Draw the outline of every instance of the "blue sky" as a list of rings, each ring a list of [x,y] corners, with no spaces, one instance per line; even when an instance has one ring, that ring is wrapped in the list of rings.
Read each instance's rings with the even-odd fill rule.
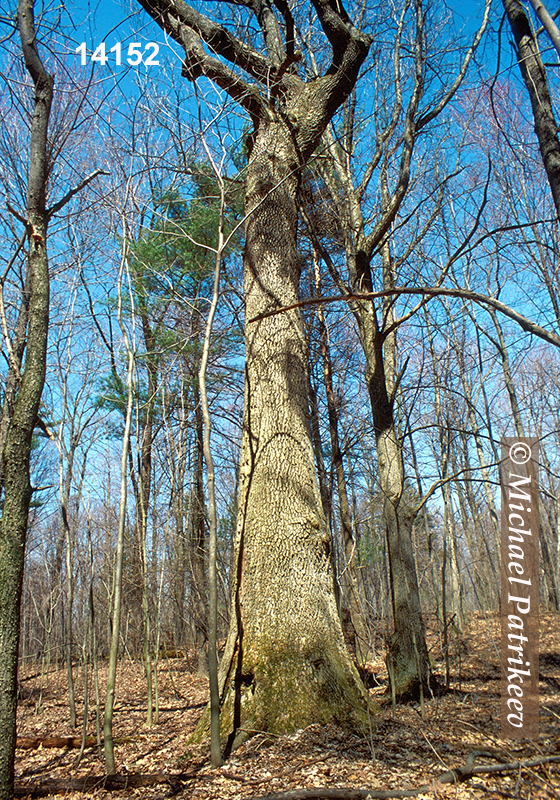
[[[181,57],[180,48],[172,41],[168,40],[162,30],[149,17],[134,0],[79,0],[66,7],[66,23],[71,23],[75,28],[72,35],[76,45],[86,43],[88,64],[92,53],[101,42],[106,42],[108,60],[107,67],[117,68],[114,55],[109,50],[120,41],[122,50],[122,63],[119,72],[130,70],[145,72],[148,68],[151,72],[166,67],[179,68]],[[484,0],[472,0],[466,5],[463,0],[451,0],[448,4],[453,14],[453,26],[455,30],[471,36],[479,26],[484,7]],[[140,43],[143,52],[147,42],[153,42],[160,47],[155,59],[159,61],[159,66],[145,67],[143,63],[136,67],[129,67],[126,62],[129,45],[134,42]],[[488,58],[495,63],[495,45],[493,41],[486,49]],[[80,55],[69,51],[68,56],[80,60]],[[493,17],[496,26],[499,12],[494,10]],[[149,49],[144,54],[144,60],[150,53]]]
[[[69,40],[67,57],[79,63],[82,54],[75,52],[75,48],[85,42],[87,65],[91,64],[91,57],[101,43],[105,43],[107,62],[104,68],[108,71],[119,73],[119,77],[124,77],[123,73],[143,73],[163,70],[164,74],[171,65],[176,69],[180,63],[180,51],[175,43],[168,40],[159,27],[140,8],[139,4],[134,2],[127,3],[120,0],[97,0],[93,2],[82,0],[67,8],[67,15],[63,22],[70,25],[75,29],[70,34],[73,41]],[[131,66],[127,63],[130,47],[134,42],[139,44],[138,52],[142,54],[142,61],[137,65]],[[116,64],[116,53],[110,51],[118,42],[121,46],[121,65]],[[159,62],[148,67],[143,63],[151,58],[153,62]],[[102,65],[97,63],[97,71],[101,70]],[[139,57],[132,54],[132,61]],[[157,46],[147,46],[150,42]]]

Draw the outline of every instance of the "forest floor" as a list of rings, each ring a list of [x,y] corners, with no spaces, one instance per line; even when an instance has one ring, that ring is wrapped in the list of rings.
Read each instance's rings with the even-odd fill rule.
[[[500,735],[499,619],[478,617],[472,620],[471,629],[450,644],[452,694],[402,706],[381,705],[371,730],[360,737],[331,726],[314,725],[284,737],[257,735],[239,749],[220,769],[211,769],[207,748],[189,745],[189,738],[203,710],[207,694],[207,681],[196,677],[187,658],[167,659],[159,665],[160,722],[146,728],[145,682],[141,664],[127,660],[120,662],[114,725],[115,751],[118,774],[125,775],[161,776],[158,784],[110,791],[103,785],[103,756],[95,746],[87,748],[76,766],[77,749],[55,749],[45,746],[35,749],[17,748],[16,797],[45,796],[49,789],[68,800],[85,798],[161,800],[171,797],[229,800],[270,797],[289,791],[329,788],[370,790],[373,798],[383,791],[404,791],[430,784],[430,790],[416,796],[423,798],[526,798],[530,800],[560,799],[560,761],[487,774],[477,773],[461,783],[442,785],[434,782],[447,770],[464,767],[471,752],[484,750],[488,755],[476,757],[475,767],[495,767],[501,763],[531,762],[546,757],[560,757],[560,615],[542,614],[540,638],[540,734],[537,740],[505,740]],[[40,669],[30,665],[20,673],[21,695],[18,714],[18,738],[80,737],[80,731],[70,729],[65,669],[52,667],[41,688]],[[387,677],[381,652],[369,665],[381,684],[369,691],[373,702],[381,701]],[[75,675],[78,716],[83,715],[83,673],[78,667]],[[431,654],[436,660],[436,673],[444,674],[440,643],[431,636]],[[95,736],[95,707],[89,713],[87,736]],[[100,666],[100,685],[103,692],[106,665]],[[328,797],[328,793],[308,793],[305,797]],[[88,779],[86,792],[77,790]]]

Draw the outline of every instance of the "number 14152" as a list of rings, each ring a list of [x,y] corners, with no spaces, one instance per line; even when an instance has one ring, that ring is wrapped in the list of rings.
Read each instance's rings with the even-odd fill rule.
[[[156,58],[159,52],[159,46],[157,43],[149,42],[145,44],[143,52],[141,43],[129,43],[127,52],[126,61],[130,66],[139,66],[142,62],[146,66],[156,66],[160,63]],[[90,60],[105,65],[110,60],[106,50],[106,46],[103,41],[91,55]],[[120,66],[123,62],[122,44],[118,42],[107,52],[115,54],[115,64]],[[75,53],[80,53],[81,57],[81,65],[85,66],[87,62],[87,52],[86,43],[81,43],[76,49]]]

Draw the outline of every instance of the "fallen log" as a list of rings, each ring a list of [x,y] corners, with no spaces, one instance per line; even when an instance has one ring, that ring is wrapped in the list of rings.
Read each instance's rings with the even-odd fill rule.
[[[55,748],[80,749],[82,745],[82,737],[67,737],[53,736],[51,737],[18,737],[16,741],[16,748],[24,749]],[[94,747],[97,743],[95,738],[86,738],[85,747]]]
[[[178,774],[156,773],[149,774],[133,773],[124,774],[93,776],[65,779],[49,779],[36,783],[16,784],[14,791],[14,798],[37,798],[61,793],[72,792],[90,793],[97,789],[112,790],[123,790],[129,788],[138,788],[166,784],[174,788],[180,788],[183,782],[196,777],[196,773],[184,773]]]

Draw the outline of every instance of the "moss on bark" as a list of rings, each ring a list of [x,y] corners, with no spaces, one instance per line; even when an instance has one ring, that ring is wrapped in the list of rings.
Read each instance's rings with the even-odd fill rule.
[[[332,723],[354,731],[365,732],[368,728],[367,696],[358,674],[345,652],[325,647],[296,647],[279,651],[273,644],[267,648],[262,647],[244,662],[242,670],[238,669],[224,688],[221,716],[221,729],[223,738],[228,741],[228,749],[234,749],[256,732],[265,732],[275,735],[290,733],[314,723],[328,724]],[[209,736],[209,715],[206,711],[191,741],[200,742]],[[371,710],[375,717],[376,709]]]

